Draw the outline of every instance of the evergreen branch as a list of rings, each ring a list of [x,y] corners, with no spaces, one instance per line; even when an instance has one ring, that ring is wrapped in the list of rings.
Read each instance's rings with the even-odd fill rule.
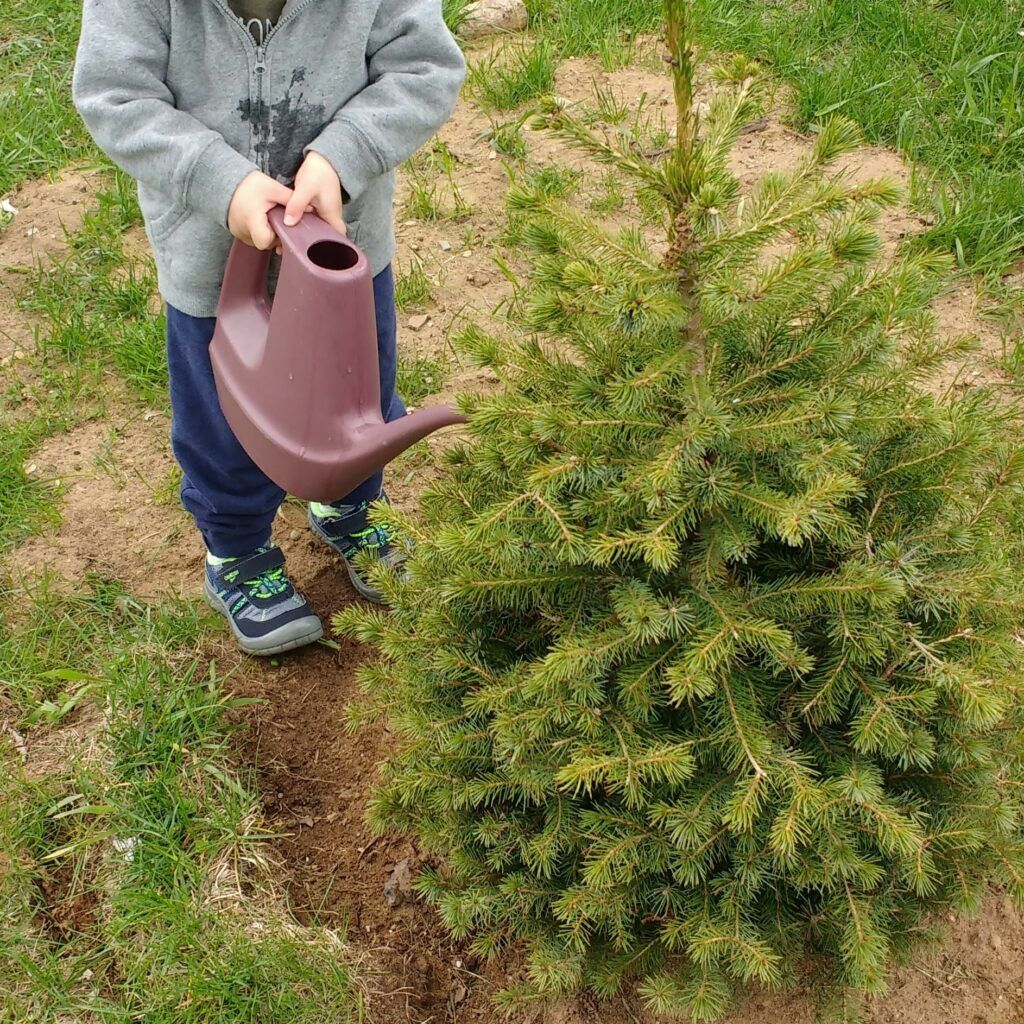
[[[709,164],[717,168],[724,167],[735,143],[754,113],[754,95],[759,83],[755,74],[756,68],[750,65],[736,88],[729,90],[718,90],[713,99],[705,123],[707,129],[701,138],[700,143]]]
[[[588,153],[601,162],[612,164],[621,171],[663,194],[667,194],[668,188],[663,171],[645,159],[639,158],[626,148],[611,143],[608,137],[599,135],[571,113],[566,104],[553,97],[543,100],[539,112],[532,124],[535,129],[547,131],[554,137]]]
[[[638,284],[652,286],[663,285],[672,278],[657,262],[647,250],[640,252],[614,236],[601,225],[595,223],[570,207],[560,204],[551,203],[542,208],[543,214],[557,230],[563,233],[567,242],[578,252],[606,271],[613,266],[620,280],[623,273],[630,273]]]
[[[720,686],[726,697],[731,717],[745,755],[754,770],[756,778],[761,779],[768,775],[755,758],[749,744],[739,717],[730,687],[725,676],[720,679]]]
[[[578,541],[577,535],[570,531],[564,520],[558,513],[536,490],[529,495],[535,503],[541,506],[554,519],[560,530],[565,541],[572,548],[576,548]]]
[[[958,439],[938,449],[928,451],[912,459],[900,462],[896,462],[874,473],[870,479],[872,483],[896,473],[904,472],[912,467],[919,466],[939,460],[968,446],[971,442],[971,438],[967,435],[963,435]]]
[[[767,205],[767,209],[746,224],[719,234],[708,247],[711,255],[763,241],[802,221],[809,220],[818,215],[834,212],[853,203],[880,198],[878,186],[862,185],[846,188],[835,182],[819,183],[816,191],[799,203],[787,207],[784,201],[794,197],[813,172],[813,165],[809,165],[794,176],[789,187]]]

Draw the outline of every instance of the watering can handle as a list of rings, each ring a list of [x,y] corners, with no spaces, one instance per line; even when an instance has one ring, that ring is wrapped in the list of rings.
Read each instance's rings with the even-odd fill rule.
[[[268,212],[268,219],[277,236],[285,254],[291,254],[305,261],[309,260],[308,251],[317,242],[328,242],[341,243],[354,249],[355,247],[346,237],[313,212],[306,212],[296,225],[286,226],[284,222],[285,207],[276,206]]]

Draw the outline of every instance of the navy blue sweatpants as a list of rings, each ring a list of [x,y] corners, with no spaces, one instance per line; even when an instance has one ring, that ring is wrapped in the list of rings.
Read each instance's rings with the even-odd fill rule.
[[[185,508],[192,514],[211,554],[220,557],[243,557],[269,541],[272,523],[285,495],[252,461],[236,439],[223,414],[217,397],[209,350],[217,319],[193,317],[167,306],[167,344],[172,412],[172,448],[183,473],[181,496]],[[397,365],[396,322],[393,274],[389,266],[374,278],[382,410],[385,420],[394,420],[406,414],[403,403],[395,391]],[[383,473],[377,473],[336,504],[351,505],[380,496]]]

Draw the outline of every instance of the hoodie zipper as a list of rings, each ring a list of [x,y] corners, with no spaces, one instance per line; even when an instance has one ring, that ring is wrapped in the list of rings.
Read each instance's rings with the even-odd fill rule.
[[[256,47],[256,60],[255,71],[257,78],[257,107],[259,122],[257,136],[262,144],[258,152],[260,169],[265,173],[269,173],[269,145],[270,129],[269,108],[265,108],[263,99],[264,91],[264,78],[266,70],[265,55],[266,42]]]
[[[299,2],[294,4],[289,10],[285,11],[272,28],[265,40],[265,45],[269,43],[280,26],[292,19],[299,11],[310,4],[314,0],[299,0]]]
[[[249,45],[255,46],[256,58],[255,70],[257,81],[256,107],[260,121],[257,126],[258,165],[264,173],[270,174],[269,159],[269,141],[271,129],[269,104],[264,108],[264,79],[267,71],[266,50],[279,27],[295,17],[298,12],[311,4],[315,0],[300,0],[280,17],[271,30],[264,38],[262,44],[257,45],[251,34],[229,8],[225,0],[213,0],[214,5],[242,32]]]

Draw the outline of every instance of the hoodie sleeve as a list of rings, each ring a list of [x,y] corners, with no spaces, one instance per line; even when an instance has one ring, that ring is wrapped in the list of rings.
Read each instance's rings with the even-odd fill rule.
[[[318,137],[304,151],[315,151],[327,159],[338,173],[348,200],[357,199],[371,180],[396,168],[434,135],[454,111],[466,70],[465,59],[443,20],[441,0],[382,0],[371,32],[367,55],[369,84],[337,112]]]
[[[98,146],[121,168],[145,185],[179,199],[186,207],[201,210],[224,226],[235,188],[256,166],[230,146],[223,137],[186,112],[178,110],[165,80],[169,49],[167,30],[148,0],[84,0],[82,29],[73,76],[73,98],[77,109]]]

